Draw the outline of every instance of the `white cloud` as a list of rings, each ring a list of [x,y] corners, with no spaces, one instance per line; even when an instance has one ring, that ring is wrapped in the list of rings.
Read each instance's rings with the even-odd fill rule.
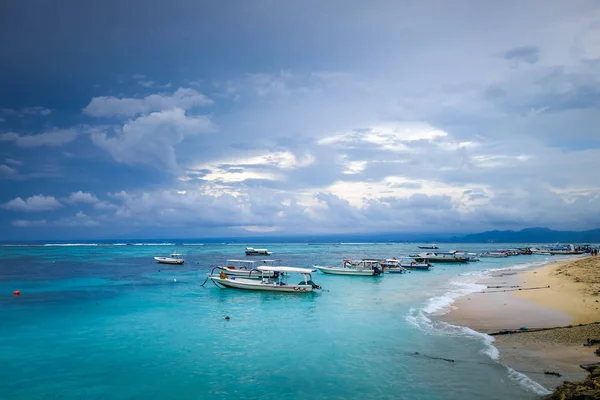
[[[14,220],[13,222],[12,220],[12,225],[16,227],[37,227],[44,226],[48,225],[46,220]]]
[[[26,107],[19,109],[9,109],[5,108],[0,110],[0,114],[1,113],[7,116],[15,116],[19,117],[30,116],[47,116],[51,114],[52,110],[44,107],[36,106],[31,107]]]
[[[62,204],[55,199],[55,198],[51,196],[36,195],[28,198],[24,200],[20,197],[14,199],[2,204],[2,208],[13,211],[33,212],[53,210],[57,208],[62,207]]]
[[[17,175],[17,170],[6,165],[0,165],[0,176],[11,177]]]
[[[307,167],[315,162],[314,156],[308,153],[301,156],[297,156],[291,152],[287,151],[271,152],[255,156],[237,157],[231,156],[218,161],[205,164],[198,164],[189,168],[186,175],[179,178],[180,181],[188,181],[194,178],[200,178],[206,181],[212,181],[228,183],[241,182],[252,179],[257,180],[281,180],[285,179],[285,172],[299,168]]]
[[[69,227],[95,227],[101,225],[98,221],[82,212],[83,211],[78,211],[74,217],[61,218],[53,223],[58,226]]]
[[[176,108],[139,117],[126,123],[115,137],[110,137],[105,133],[93,133],[91,137],[94,144],[110,153],[113,158],[119,163],[149,165],[158,169],[165,169],[176,172],[179,168],[177,163],[175,146],[187,138],[211,131],[213,126],[209,118],[205,116],[187,116],[184,110]]]
[[[92,99],[88,105],[83,109],[83,113],[95,117],[131,117],[156,111],[161,111],[176,108],[187,110],[212,104],[214,102],[204,95],[191,88],[180,88],[172,94],[153,94],[140,99],[136,98],[120,98],[109,96],[96,97]]]
[[[76,132],[72,129],[65,130],[55,130],[33,135],[21,135],[17,133],[11,132],[0,134],[0,141],[14,142],[18,146],[24,148],[41,147],[39,146],[57,147],[73,141],[76,137]]]
[[[9,164],[15,166],[20,166],[24,163],[23,162],[15,159],[9,158],[8,157],[5,161],[6,164]]]
[[[78,191],[76,192],[72,192],[67,199],[67,202],[72,203],[81,203],[88,204],[92,205],[95,209],[102,210],[108,210],[118,208],[114,204],[104,201],[100,200],[97,196],[91,193],[87,192]]]

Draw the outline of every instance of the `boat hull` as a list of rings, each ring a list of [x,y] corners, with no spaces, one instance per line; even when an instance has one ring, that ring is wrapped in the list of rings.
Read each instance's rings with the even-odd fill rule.
[[[375,276],[376,271],[371,269],[363,269],[345,268],[333,267],[315,266],[314,268],[318,269],[321,272],[325,274],[343,275],[354,276]]]
[[[221,278],[217,276],[211,276],[210,279],[223,286],[229,288],[247,290],[276,292],[293,293],[306,293],[314,291],[312,285],[280,285],[276,283],[266,283],[257,280]]]
[[[433,263],[467,263],[469,260],[465,258],[449,258],[433,257],[429,257],[425,258],[415,257],[417,258],[413,258],[418,262],[423,262],[425,259]]]
[[[178,259],[173,259],[158,257],[154,257],[154,258],[157,262],[161,264],[180,265],[184,264],[184,260]]]

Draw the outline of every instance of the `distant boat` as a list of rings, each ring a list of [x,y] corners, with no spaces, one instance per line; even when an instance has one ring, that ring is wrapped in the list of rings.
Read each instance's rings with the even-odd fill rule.
[[[557,246],[555,245],[554,247],[550,248],[549,253],[552,255],[573,255],[584,254],[584,250],[580,250],[576,249],[574,245],[570,244],[569,245],[561,246]]]
[[[464,255],[457,255],[456,252],[445,253],[427,252],[426,252],[411,256],[414,260],[418,262],[449,263],[464,263],[469,261],[469,257]]]
[[[272,252],[271,252],[266,249],[257,249],[250,247],[249,247],[245,249],[245,254],[248,256],[268,256],[272,254]]]
[[[169,256],[171,257],[160,257],[158,256],[153,258],[159,263],[164,264],[166,264],[179,265],[184,264],[184,260],[181,254],[175,253],[174,253]]]
[[[393,259],[388,259],[381,263],[381,265],[383,268],[384,272],[391,273],[403,273],[409,270],[430,270],[434,266],[427,262],[416,262],[413,260],[410,261],[406,260],[391,258]]]
[[[378,260],[362,260],[355,262],[348,260],[344,260],[341,267],[323,266],[319,266],[315,265],[314,267],[324,274],[359,276],[378,276],[382,274],[383,270],[380,268]]]
[[[439,249],[437,245],[435,244],[430,244],[428,245],[416,246],[420,249],[425,249],[432,250]]]
[[[480,256],[482,258],[503,258],[508,257],[508,254],[501,252],[483,252],[485,253],[481,253]]]
[[[312,272],[316,272],[316,269],[300,268],[281,266],[260,266],[257,269],[261,277],[259,280],[232,276],[227,276],[223,271],[218,275],[210,275],[209,277],[213,282],[226,288],[230,288],[250,290],[279,292],[296,293],[307,293],[322,288],[312,281]],[[302,280],[297,284],[291,284],[287,282],[288,276],[293,273],[302,275]]]

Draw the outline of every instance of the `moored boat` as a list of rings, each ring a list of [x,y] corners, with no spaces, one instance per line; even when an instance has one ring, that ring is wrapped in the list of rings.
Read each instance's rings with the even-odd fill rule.
[[[268,256],[272,254],[272,252],[271,252],[266,249],[257,249],[250,247],[249,247],[245,249],[245,254],[248,256]]]
[[[168,257],[163,257],[157,256],[153,258],[159,263],[163,264],[180,265],[184,264],[184,260],[182,255],[177,253],[173,253]]]
[[[401,273],[405,272],[409,270],[429,270],[434,267],[426,260],[423,262],[416,262],[411,259],[399,259],[391,258],[393,259],[388,259],[381,263],[383,268],[384,272],[393,273]]]
[[[379,265],[380,261],[376,260],[362,260],[355,262],[348,260],[344,260],[341,267],[323,266],[319,266],[315,265],[314,268],[325,274],[360,276],[379,276],[383,272]]]
[[[209,278],[218,285],[227,288],[262,291],[293,293],[308,293],[322,288],[312,281],[312,274],[316,269],[290,267],[288,266],[259,266],[253,273],[259,274],[260,279],[252,279],[243,277],[229,276],[222,271],[217,275],[210,275]],[[288,283],[288,278],[294,274],[298,274],[302,275],[302,280],[297,284]]]
[[[481,253],[480,256],[482,258],[504,258],[509,256],[505,253],[501,252],[483,252],[485,253]]]
[[[428,262],[437,263],[464,263],[469,261],[469,257],[462,255],[458,255],[454,252],[447,253],[425,252],[420,254],[409,256],[419,262],[425,262],[426,259]]]
[[[416,246],[420,249],[433,250],[439,249],[437,245],[435,244],[428,244],[430,245],[426,245]]]

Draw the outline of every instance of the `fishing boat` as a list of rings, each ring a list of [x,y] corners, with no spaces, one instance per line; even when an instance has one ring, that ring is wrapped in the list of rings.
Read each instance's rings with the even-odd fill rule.
[[[464,255],[457,255],[456,252],[442,253],[430,252],[418,253],[420,254],[409,256],[419,262],[425,262],[425,260],[435,263],[464,263],[469,261],[469,257]]]
[[[258,261],[248,260],[226,260],[226,266],[215,266],[211,272],[212,275],[217,269],[229,276],[245,277],[257,279],[261,276],[255,272],[259,271],[256,268],[257,263],[260,263],[264,265],[270,265],[272,266],[281,260],[262,260]]]
[[[533,253],[531,249],[532,248],[526,247],[524,248],[518,248],[517,250],[520,255],[532,255]]]
[[[434,266],[426,261],[422,262],[416,262],[412,259],[401,259],[391,258],[393,259],[388,259],[381,263],[382,267],[384,267],[384,272],[393,273],[400,273],[405,272],[409,270],[430,270]]]
[[[252,272],[259,275],[260,279],[253,279],[226,275],[222,270],[218,275],[210,275],[209,278],[216,284],[226,288],[263,291],[294,293],[308,293],[322,288],[312,281],[312,274],[317,269],[291,267],[287,266],[259,266],[256,271]],[[292,274],[298,274],[302,275],[302,279],[298,284],[288,283],[290,276],[295,276]]]
[[[568,244],[570,245],[566,245],[560,246],[561,245],[556,245],[550,248],[549,253],[552,255],[575,255],[584,254],[584,250],[577,250],[573,244]]]
[[[362,260],[354,262],[350,260],[344,260],[341,266],[336,267],[328,266],[319,266],[315,265],[314,268],[325,274],[360,276],[379,276],[383,272],[380,266],[380,261],[376,260]]]
[[[509,256],[505,253],[501,252],[483,252],[485,253],[481,253],[480,256],[482,258],[504,258]]]
[[[271,252],[266,249],[257,249],[250,247],[249,247],[245,249],[245,254],[248,256],[268,256],[272,254],[272,252]]]
[[[177,253],[173,253],[168,257],[163,257],[157,256],[153,258],[159,263],[164,264],[180,265],[185,263],[182,255]]]
[[[399,260],[398,260],[394,258],[390,259],[387,259],[381,262],[380,263],[380,267],[381,265],[383,271],[389,273],[406,273],[407,269],[402,266]]]
[[[437,245],[433,244],[428,244],[430,245],[426,245],[416,246],[420,249],[433,250],[439,249]]]
[[[477,253],[469,252],[461,250],[457,250],[459,251],[455,251],[449,252],[454,254],[456,254],[455,255],[468,257],[468,261],[471,262],[476,262],[480,261],[479,256],[481,256]]]

